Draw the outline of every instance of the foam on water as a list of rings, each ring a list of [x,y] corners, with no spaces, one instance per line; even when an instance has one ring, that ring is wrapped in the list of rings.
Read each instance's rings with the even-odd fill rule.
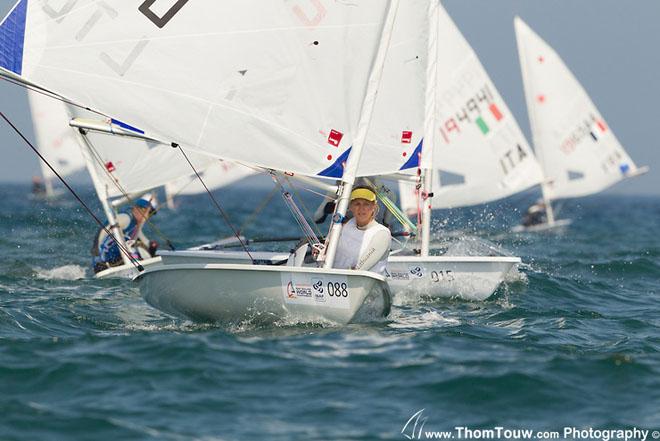
[[[87,273],[84,267],[76,265],[63,265],[65,266],[56,267],[51,269],[35,268],[36,275],[38,278],[50,280],[79,280],[87,277]]]

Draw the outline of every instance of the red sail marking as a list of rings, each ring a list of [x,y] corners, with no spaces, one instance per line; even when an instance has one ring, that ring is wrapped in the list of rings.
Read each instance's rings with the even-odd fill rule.
[[[334,145],[332,146],[338,147],[343,137],[343,133],[333,129],[331,129],[330,133],[327,140],[329,144]]]
[[[503,117],[503,116],[499,109],[494,102],[489,107],[490,110],[493,115],[497,121],[500,121]]]

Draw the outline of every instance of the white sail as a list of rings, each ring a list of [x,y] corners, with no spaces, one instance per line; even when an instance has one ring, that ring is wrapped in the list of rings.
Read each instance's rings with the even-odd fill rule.
[[[28,91],[27,96],[32,119],[36,145],[40,152],[63,178],[69,176],[84,169],[85,163],[74,135],[68,124],[68,117],[64,103],[36,92]],[[40,165],[43,177],[46,182],[46,188],[52,188],[52,183],[58,179],[49,168],[40,160]]]
[[[99,198],[111,198],[142,193],[190,175],[192,169],[179,150],[166,145],[131,138],[88,132],[89,144],[82,147],[90,150],[89,162],[88,167],[93,167],[105,194],[99,194]],[[187,155],[197,170],[203,170],[216,160],[208,156],[191,152]]]
[[[542,179],[541,171],[532,151],[512,114],[471,47],[444,8],[439,6],[437,86],[437,96],[435,105],[436,121],[435,149],[433,163],[435,170],[433,208],[443,208],[465,206],[488,202],[512,195],[540,183]],[[408,211],[418,210],[413,184],[401,183],[402,201],[408,201],[404,208]]]
[[[209,191],[210,190],[221,188],[239,181],[245,178],[255,174],[254,170],[238,164],[227,161],[215,160],[199,173]],[[191,195],[204,193],[206,190],[195,174],[186,176],[166,184],[165,187],[168,198],[183,195]]]
[[[584,89],[566,66],[557,53],[517,16],[514,23],[528,111],[535,149],[546,178],[544,189],[545,196],[550,199],[582,196],[598,192],[629,176],[640,172],[632,160],[622,147]]]
[[[339,177],[356,134],[369,74],[378,46],[388,4],[380,0],[354,2],[227,0],[220,2],[156,2],[148,0],[141,3],[80,0],[54,5],[32,0],[20,0],[0,26],[0,66],[30,81],[120,120],[152,137],[225,159],[314,176]],[[397,171],[404,162],[363,161],[370,166],[368,171],[357,170],[357,175]]]
[[[394,170],[416,168],[419,160],[418,156],[424,135],[424,105],[427,58],[427,46],[429,21],[427,12],[429,0],[406,0],[400,4],[394,24],[389,48],[383,69],[379,91],[376,100],[359,173],[361,176],[382,174],[382,170],[390,168],[394,165]]]

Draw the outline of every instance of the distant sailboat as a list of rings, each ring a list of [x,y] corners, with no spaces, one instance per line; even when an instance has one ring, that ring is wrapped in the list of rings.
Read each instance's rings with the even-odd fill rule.
[[[40,152],[56,169],[61,176],[67,177],[85,169],[85,163],[75,138],[75,134],[69,128],[65,108],[65,104],[37,92],[28,91],[27,95],[30,112],[32,119],[36,145]],[[41,179],[33,179],[34,185],[33,194],[38,197],[53,198],[60,194],[54,184],[57,178],[44,163],[40,161]]]
[[[516,16],[514,23],[522,75],[534,147],[545,177],[542,185],[543,203],[537,206],[546,210],[547,218],[539,224],[515,227],[515,231],[540,230],[568,225],[571,221],[567,219],[556,220],[552,206],[553,200],[584,196],[597,193],[624,179],[640,175],[648,171],[648,167],[637,167],[623,148],[586,92],[564,63],[558,54],[521,19]]]

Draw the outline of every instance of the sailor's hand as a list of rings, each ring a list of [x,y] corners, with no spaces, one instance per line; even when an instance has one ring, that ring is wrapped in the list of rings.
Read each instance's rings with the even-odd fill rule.
[[[325,249],[325,245],[321,244],[313,244],[312,247],[312,254],[315,259],[319,259],[320,254],[321,256]]]
[[[158,249],[159,245],[158,241],[152,240],[149,243],[148,252],[153,256],[155,255]]]

